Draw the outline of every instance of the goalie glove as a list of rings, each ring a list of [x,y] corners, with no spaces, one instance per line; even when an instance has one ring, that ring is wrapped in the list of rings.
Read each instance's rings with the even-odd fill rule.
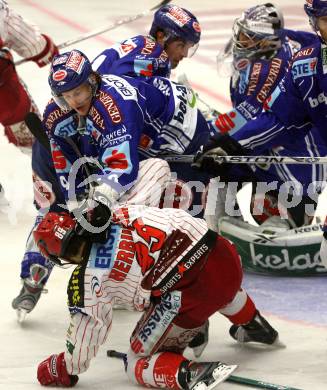
[[[215,161],[215,157],[221,157],[231,155],[241,155],[245,153],[241,145],[235,140],[227,134],[216,134],[213,136],[211,136],[207,144],[201,146],[200,150],[195,154],[193,163],[191,167],[199,169],[215,176],[224,176],[229,168],[229,164],[223,163],[224,162]]]
[[[69,375],[67,371],[64,356],[64,351],[58,355],[54,354],[50,356],[39,364],[37,371],[37,378],[40,384],[44,386],[52,386],[71,387],[75,386],[79,379],[77,375]]]

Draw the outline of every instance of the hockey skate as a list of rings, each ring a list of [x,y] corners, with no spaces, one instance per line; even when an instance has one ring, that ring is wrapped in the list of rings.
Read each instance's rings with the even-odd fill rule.
[[[208,343],[209,333],[209,321],[206,321],[206,322],[203,327],[199,332],[191,341],[188,346],[192,349],[195,357],[198,358],[201,356]]]
[[[48,269],[44,266],[37,264],[32,264],[30,271],[30,277],[23,279],[23,286],[19,294],[12,302],[12,307],[16,310],[17,314],[17,318],[20,323],[24,321],[27,314],[31,312],[34,308],[39,300],[42,293],[46,293],[48,291],[44,287],[44,280],[48,274]]]
[[[219,362],[191,362],[187,369],[187,375],[188,377],[186,390],[208,390],[213,389],[220,383],[226,380],[232,373],[237,367],[237,365],[227,365],[223,363]]]
[[[230,335],[237,341],[241,343],[255,342],[263,344],[272,345],[278,347],[285,347],[285,345],[280,342],[279,338],[278,333],[261,315],[257,310],[255,315],[251,321],[247,324],[243,325],[232,325],[229,331]]]

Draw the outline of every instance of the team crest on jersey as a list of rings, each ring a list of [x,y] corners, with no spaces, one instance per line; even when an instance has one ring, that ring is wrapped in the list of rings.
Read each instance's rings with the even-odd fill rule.
[[[118,44],[116,48],[121,58],[132,52],[137,46],[137,45],[132,39],[128,39]]]

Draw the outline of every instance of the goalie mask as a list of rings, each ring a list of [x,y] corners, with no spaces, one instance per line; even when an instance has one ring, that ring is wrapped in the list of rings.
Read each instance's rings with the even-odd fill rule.
[[[233,26],[233,45],[232,50],[234,59],[236,60],[244,58],[253,59],[266,58],[268,59],[273,57],[278,49],[281,47],[281,40],[278,34],[278,30],[284,28],[284,22],[282,13],[278,9],[277,7],[270,3],[266,3],[248,9],[243,13],[241,17],[236,19]]]
[[[154,13],[154,19],[149,34],[155,38],[157,31],[163,31],[166,38],[166,44],[174,40],[179,40],[192,45],[191,49],[189,51],[189,57],[191,57],[197,50],[201,35],[201,30],[200,25],[196,17],[190,11],[175,5],[169,4],[162,7]]]
[[[44,217],[33,233],[34,239],[41,253],[51,261],[60,266],[67,264],[80,264],[88,260],[91,244],[84,238],[78,235],[75,230],[76,222],[68,213],[64,212],[61,213],[49,212]]]
[[[57,105],[65,111],[71,111],[70,107],[62,96],[62,93],[72,90],[87,82],[91,85],[92,93],[94,96],[97,89],[97,80],[92,76],[96,73],[92,69],[91,63],[85,55],[78,50],[73,50],[56,56],[55,56],[52,62],[48,79],[48,82],[51,89],[52,95]]]

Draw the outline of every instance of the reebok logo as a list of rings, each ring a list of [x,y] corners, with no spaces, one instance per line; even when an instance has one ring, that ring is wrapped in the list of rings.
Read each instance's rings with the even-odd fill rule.
[[[313,98],[309,97],[309,103],[312,108],[314,108],[323,103],[326,104],[327,104],[327,96],[322,92],[315,98]]]

